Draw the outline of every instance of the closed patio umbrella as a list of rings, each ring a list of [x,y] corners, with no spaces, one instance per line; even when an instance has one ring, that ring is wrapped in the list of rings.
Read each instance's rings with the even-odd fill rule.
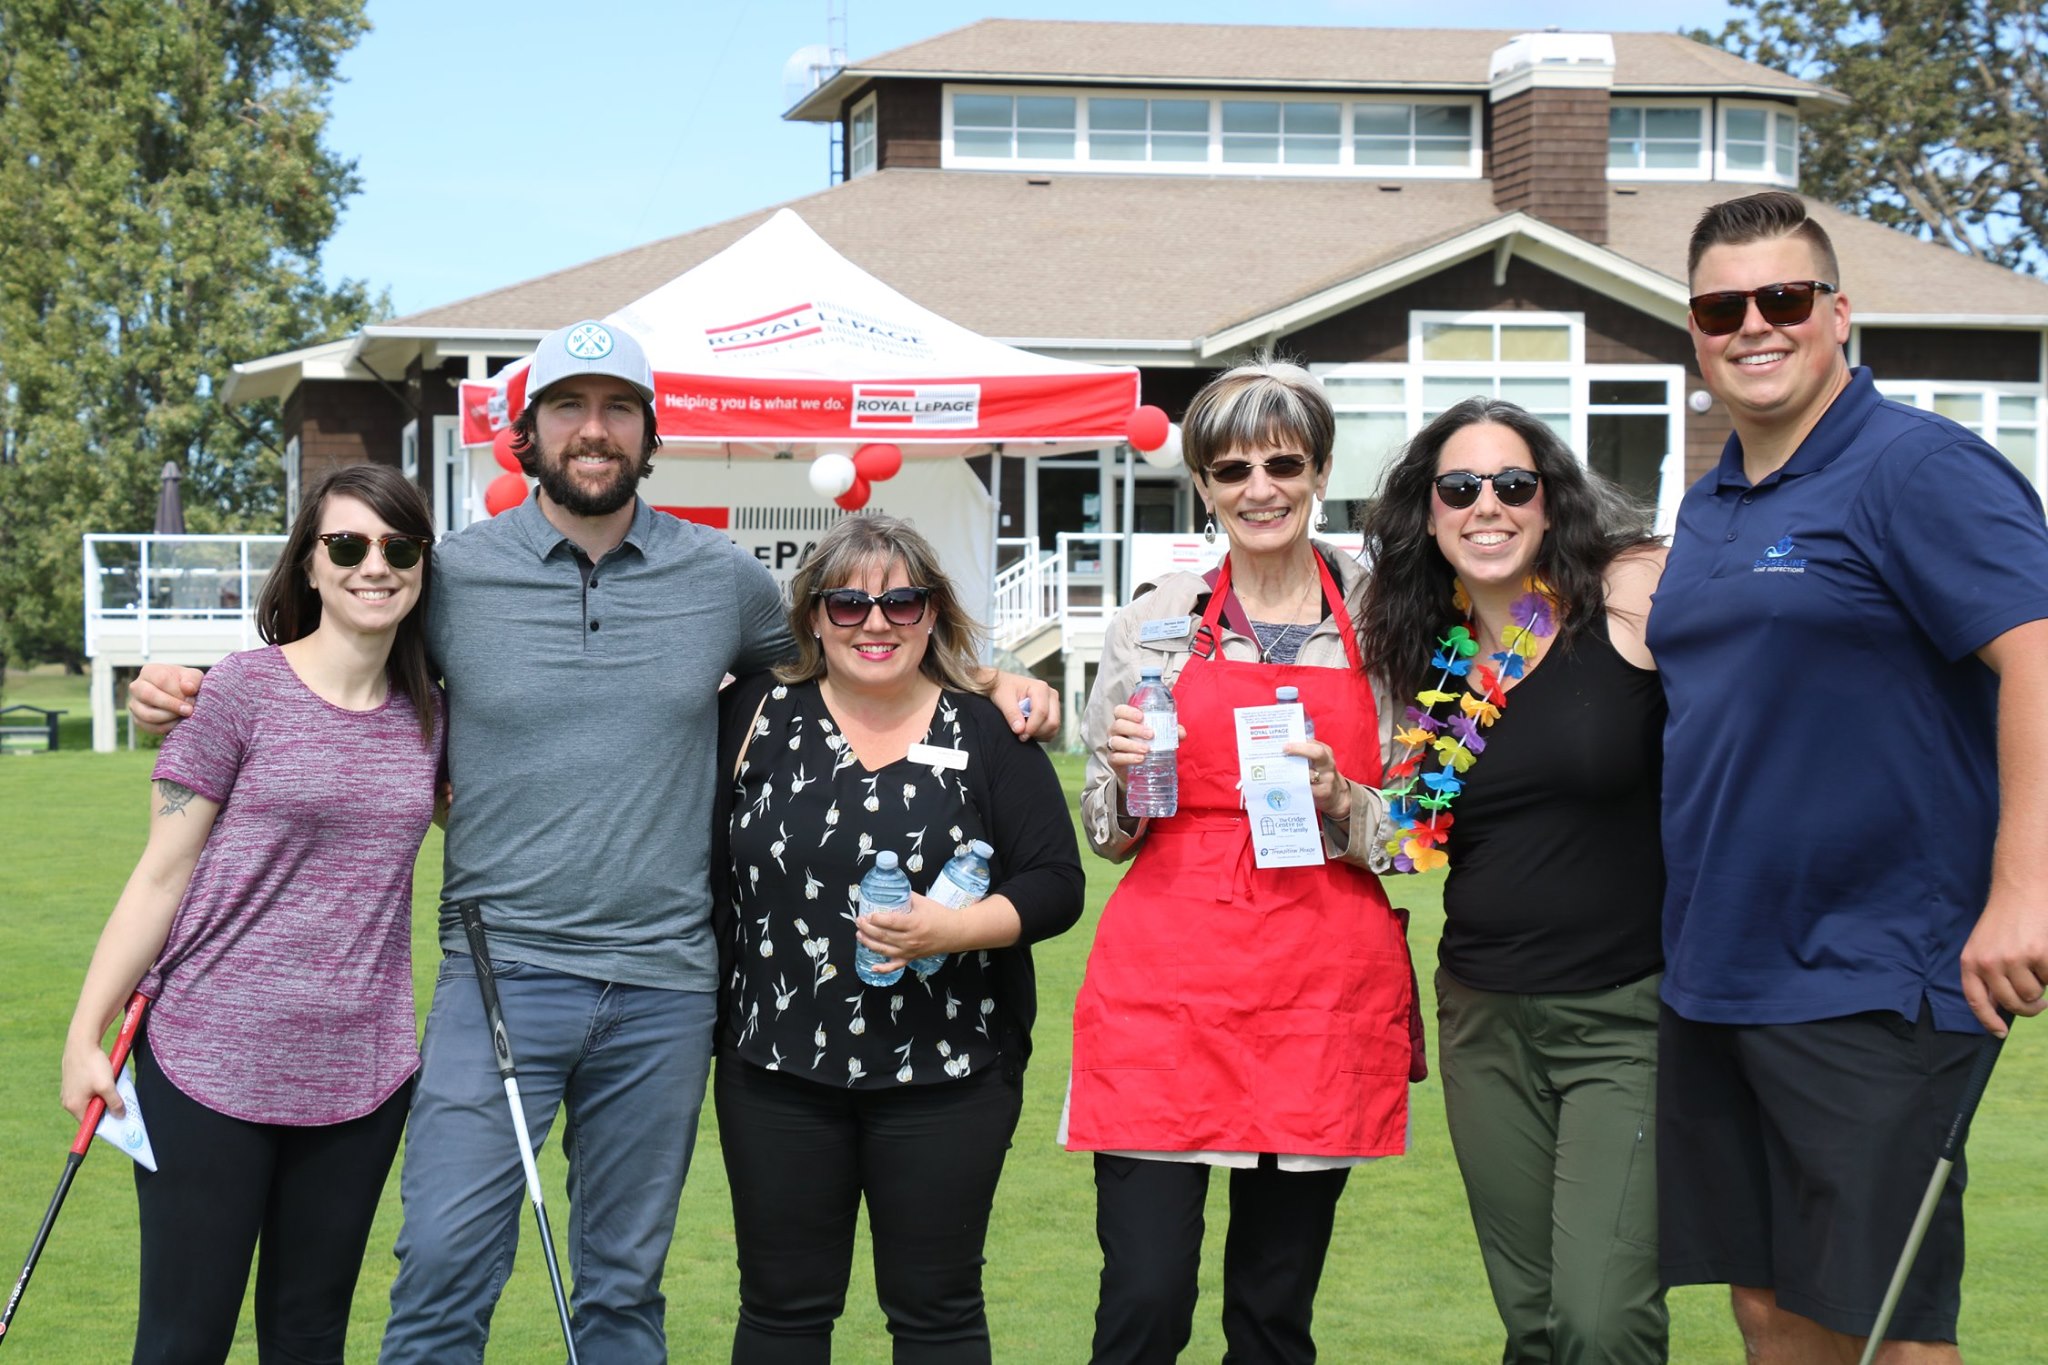
[[[180,490],[181,473],[176,463],[167,461],[162,468],[160,492],[153,528],[156,534],[185,534],[186,526]]]

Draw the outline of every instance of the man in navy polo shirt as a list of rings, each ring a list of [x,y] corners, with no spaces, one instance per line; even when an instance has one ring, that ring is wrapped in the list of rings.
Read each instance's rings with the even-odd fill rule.
[[[1690,241],[1691,329],[1702,376],[1734,420],[1720,465],[1687,493],[1648,629],[1669,698],[1663,810],[1668,878],[1659,1109],[1661,1260],[1667,1284],[1727,1283],[1752,1363],[1853,1360],[1872,1324],[1983,1030],[2004,1033],[1995,1009],[2037,1015],[2048,971],[2048,732],[2039,700],[2048,686],[2048,527],[2034,489],[2000,453],[1954,422],[1879,398],[1868,371],[1845,363],[1851,316],[1830,242],[1796,195],[1770,192],[1710,207]],[[1963,1167],[1958,1164],[1893,1320],[1883,1361],[1953,1361],[1960,1299]]]

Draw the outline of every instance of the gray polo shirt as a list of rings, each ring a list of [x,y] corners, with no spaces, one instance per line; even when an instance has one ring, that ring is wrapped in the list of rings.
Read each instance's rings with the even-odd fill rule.
[[[453,905],[469,897],[481,901],[494,957],[594,979],[681,990],[715,990],[717,953],[711,934],[709,861],[716,743],[716,696],[723,674],[753,672],[787,657],[792,650],[779,589],[762,564],[719,532],[657,513],[641,501],[625,542],[594,565],[549,523],[531,497],[520,506],[447,539],[435,549],[427,640],[447,685],[450,773],[455,795],[448,821],[440,938],[444,950],[469,951]]]

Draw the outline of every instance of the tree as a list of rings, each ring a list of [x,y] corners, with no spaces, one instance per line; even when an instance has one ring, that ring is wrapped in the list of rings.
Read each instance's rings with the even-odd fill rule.
[[[178,461],[192,530],[273,529],[282,497],[275,404],[228,412],[211,395],[234,361],[279,352],[353,330],[384,305],[356,281],[331,289],[320,280],[319,253],[357,184],[354,166],[321,145],[336,63],[366,29],[362,0],[0,0],[0,499],[0,659],[81,661],[81,532],[149,529],[161,464]]]
[[[1802,181],[1806,192],[1871,219],[2002,265],[2048,275],[2048,23],[2039,0],[1734,0],[1748,14],[1729,23],[1719,35],[1693,34],[1752,60],[1833,88],[1850,100],[1848,108],[1808,118],[1802,132]]]

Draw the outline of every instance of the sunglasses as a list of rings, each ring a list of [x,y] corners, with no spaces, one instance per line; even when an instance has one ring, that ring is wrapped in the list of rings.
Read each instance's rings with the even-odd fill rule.
[[[1215,483],[1233,485],[1248,481],[1254,468],[1263,468],[1270,479],[1277,481],[1299,477],[1309,468],[1310,462],[1304,457],[1296,455],[1277,455],[1259,463],[1242,460],[1231,460],[1212,464],[1208,471],[1208,478]]]
[[[855,628],[864,624],[872,608],[879,606],[886,622],[898,626],[913,626],[923,619],[932,590],[927,587],[897,587],[877,596],[856,589],[842,588],[818,591],[813,595],[823,603],[827,619],[832,625],[843,628]]]
[[[321,533],[317,538],[325,545],[330,562],[340,568],[353,568],[363,563],[372,544],[378,546],[387,565],[394,570],[410,570],[420,563],[426,551],[426,541],[422,538],[395,534],[375,538],[352,532]]]
[[[1744,291],[1720,291],[1693,296],[1689,301],[1691,314],[1700,332],[1708,336],[1724,336],[1738,331],[1746,320],[1749,299],[1754,298],[1760,316],[1772,326],[1787,327],[1806,322],[1811,315],[1818,293],[1838,293],[1836,286],[1816,280],[1779,282]]]
[[[1460,470],[1444,474],[1432,480],[1438,497],[1446,507],[1457,510],[1471,507],[1477,501],[1482,483],[1491,483],[1496,499],[1504,506],[1517,507],[1526,505],[1533,499],[1541,485],[1541,475],[1536,471],[1518,468],[1508,468],[1483,476]]]

